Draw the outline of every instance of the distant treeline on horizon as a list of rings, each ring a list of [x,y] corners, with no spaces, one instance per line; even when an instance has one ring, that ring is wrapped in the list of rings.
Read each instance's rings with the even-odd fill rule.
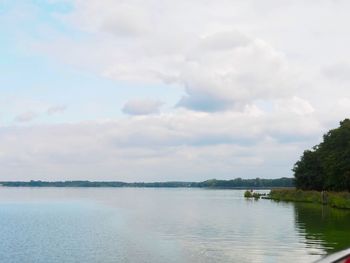
[[[171,182],[136,182],[130,183],[115,181],[57,181],[53,182],[45,181],[34,181],[32,180],[27,182],[21,181],[12,181],[0,182],[0,185],[8,187],[164,187],[173,188],[177,187],[200,188],[263,188],[286,187],[294,187],[294,179],[290,178],[282,177],[284,178],[272,179],[262,179],[258,178],[252,179],[246,179],[238,178],[231,180],[218,180],[214,179],[208,180],[201,182],[179,182],[175,181]]]

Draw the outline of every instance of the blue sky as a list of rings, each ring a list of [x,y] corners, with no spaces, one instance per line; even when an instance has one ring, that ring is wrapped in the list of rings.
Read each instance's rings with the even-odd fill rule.
[[[67,65],[31,49],[30,46],[43,39],[47,40],[51,37],[46,35],[48,31],[52,31],[56,34],[68,36],[74,39],[84,39],[84,32],[70,28],[54,16],[61,14],[66,14],[72,11],[74,7],[72,3],[64,2],[32,1],[4,1],[0,8],[0,12],[3,16],[3,21],[8,21],[0,26],[1,33],[0,38],[0,69],[2,73],[0,77],[2,108],[2,120],[9,125],[13,124],[15,117],[23,111],[38,111],[38,117],[35,122],[53,123],[68,121],[68,122],[115,118],[122,115],[120,106],[137,94],[137,98],[160,98],[166,101],[171,105],[176,103],[176,98],[181,95],[182,89],[177,87],[165,90],[164,85],[160,83],[148,84],[136,83],[114,80],[100,76],[96,73]],[[57,105],[66,107],[64,114],[60,114],[54,118],[48,117],[45,111],[49,108]],[[12,15],[18,13],[19,19]]]
[[[146,181],[225,179],[292,176],[291,168],[304,150],[319,142],[323,134],[350,114],[350,57],[347,51],[350,42],[347,11],[350,4],[342,0],[303,1],[253,0],[223,0],[204,3],[200,1],[117,0],[76,0],[6,1],[2,0],[0,7],[0,180],[27,180],[31,179],[54,180],[77,179],[103,180]]]

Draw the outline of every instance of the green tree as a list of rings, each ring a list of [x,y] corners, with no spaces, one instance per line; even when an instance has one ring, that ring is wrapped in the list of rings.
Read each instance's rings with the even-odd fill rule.
[[[323,174],[324,174],[322,170],[321,163],[317,150],[306,150],[300,160],[295,164],[293,169],[295,178],[295,186],[300,189],[307,190],[323,190],[324,186],[324,181]]]
[[[319,152],[322,160],[322,164],[324,168],[325,174],[325,188],[333,190],[346,190],[350,191],[350,175],[349,177],[350,169],[350,119],[346,119],[340,123],[340,127],[336,129],[332,130],[325,134],[322,142],[319,147]]]
[[[295,179],[295,183],[297,188],[308,190],[329,190],[340,191],[345,190],[350,191],[350,119],[346,119],[340,122],[340,127],[329,131],[328,133],[323,136],[323,142],[309,150],[305,151],[300,160],[295,164],[293,168]]]

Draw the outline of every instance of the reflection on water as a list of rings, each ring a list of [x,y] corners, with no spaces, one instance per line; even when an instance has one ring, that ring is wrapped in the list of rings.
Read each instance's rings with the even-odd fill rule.
[[[295,214],[296,228],[306,240],[306,247],[311,249],[320,248],[329,253],[345,249],[350,247],[350,211],[346,210],[336,209],[325,206],[315,204],[303,203],[294,203]]]
[[[142,189],[124,188],[120,189],[106,188],[102,189],[8,188],[0,188],[0,259],[6,262],[88,262],[221,262],[313,262],[324,254],[350,245],[349,212],[331,209],[305,204],[279,203],[268,200],[247,200],[243,198],[243,191],[237,190],[167,189]]]

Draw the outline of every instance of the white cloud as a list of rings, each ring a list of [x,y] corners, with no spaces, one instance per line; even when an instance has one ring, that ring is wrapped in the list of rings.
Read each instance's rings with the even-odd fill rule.
[[[276,109],[277,111],[289,113],[294,113],[300,115],[305,115],[313,113],[315,111],[311,104],[307,101],[296,96],[295,96],[290,99],[279,100],[275,102]]]
[[[270,99],[290,96],[296,90],[297,84],[294,80],[293,76],[283,55],[275,50],[262,40],[250,38],[236,31],[231,31],[212,35],[203,39],[203,43],[194,49],[183,68],[180,79],[184,83],[188,95],[181,99],[178,106],[183,106],[194,109],[207,111],[216,110],[220,110],[231,107],[241,108],[257,99]]]
[[[161,102],[156,100],[146,99],[135,99],[129,101],[123,106],[122,110],[125,114],[134,115],[144,115],[155,114],[160,112],[160,107],[164,104]]]
[[[95,69],[104,76],[118,80],[137,81],[143,83],[150,82],[175,83],[183,86],[186,93],[184,97],[179,99],[178,106],[205,111],[215,111],[236,108],[240,109],[257,99],[283,98],[292,94],[299,86],[297,76],[282,52],[278,51],[262,39],[245,33],[233,22],[242,5],[237,2],[222,1],[218,3],[210,3],[179,1],[175,2],[150,0],[144,1],[132,0],[127,2],[117,1],[78,0],[75,2],[76,10],[64,18],[76,27],[89,33],[86,39],[82,39],[83,43],[64,38],[55,40],[57,44],[39,45],[40,50],[63,55],[59,56],[70,63]],[[215,20],[211,20],[214,10],[219,11],[224,17],[215,16]]]
[[[141,83],[143,88],[155,83],[166,89],[174,85],[183,87],[183,97],[170,100],[178,101],[177,106],[165,113],[160,112],[161,102],[151,100],[132,100],[121,106],[124,113],[134,116],[101,123],[97,122],[10,128],[0,128],[0,171],[11,179],[18,178],[23,174],[40,179],[81,179],[146,180],[199,180],[214,177],[222,178],[243,177],[273,177],[291,175],[290,169],[303,150],[319,142],[323,133],[349,115],[350,95],[348,72],[350,33],[347,21],[350,2],[329,0],[319,1],[307,1],[247,0],[190,1],[150,0],[75,0],[73,11],[60,16],[64,24],[62,32],[47,31],[34,41],[21,41],[30,52],[29,47],[67,64],[113,80]],[[57,106],[47,110],[48,105],[36,107],[18,102],[16,113],[32,109],[36,112],[54,114],[65,110]],[[135,90],[136,96],[163,98],[157,94],[148,94],[146,89]],[[24,121],[36,117],[26,112],[17,119]],[[110,94],[102,87],[95,87],[100,96]]]
[[[121,1],[117,8],[113,9],[114,8],[106,9],[106,5],[101,2],[94,6],[94,10],[93,14],[86,13],[82,18],[92,29],[104,31],[113,34],[117,36],[136,36],[140,35],[145,34],[151,30],[150,18],[145,11],[145,10],[136,5],[126,3]],[[103,16],[97,17],[100,21],[95,21],[91,19],[91,15],[95,15],[97,11]]]
[[[95,122],[25,127],[13,127],[1,128],[0,139],[0,173],[8,176],[2,180],[24,179],[23,174],[29,179],[47,179],[52,180],[65,179],[122,180],[126,181],[145,180],[203,180],[214,176],[218,178],[247,177],[275,177],[277,171],[279,176],[291,176],[290,169],[305,147],[311,147],[315,137],[319,137],[325,130],[321,124],[309,117],[291,113],[285,121],[285,115],[278,112],[256,114],[257,110],[251,107],[242,112],[206,113],[183,110],[179,110],[171,114],[148,115],[105,122]]]
[[[239,110],[257,100],[278,100],[291,99],[295,96],[308,101],[317,112],[317,107],[329,107],[334,103],[327,98],[336,96],[330,87],[339,84],[326,82],[325,78],[346,77],[346,71],[341,61],[346,61],[346,48],[350,42],[349,34],[344,22],[347,17],[346,9],[349,3],[326,0],[321,3],[314,1],[291,1],[281,4],[273,0],[262,3],[256,0],[242,1],[221,0],[216,2],[210,1],[182,1],[132,0],[128,1],[112,0],[105,1],[91,0],[75,0],[73,12],[60,16],[67,26],[84,33],[75,38],[64,35],[56,35],[46,43],[42,41],[36,45],[39,52],[45,52],[75,66],[94,71],[105,77],[132,82],[174,84],[183,86],[185,95],[178,99],[178,106],[203,111]],[[346,95],[350,95],[343,83],[340,91]],[[327,68],[329,64],[338,65],[335,69]],[[333,21],[330,25],[323,16]],[[294,20],[295,14],[298,14],[299,20]]]

